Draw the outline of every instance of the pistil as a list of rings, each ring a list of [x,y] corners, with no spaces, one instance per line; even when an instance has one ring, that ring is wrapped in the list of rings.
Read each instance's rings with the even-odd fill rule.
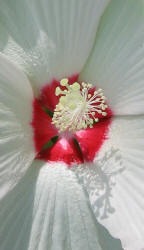
[[[94,123],[99,121],[98,115],[101,114],[102,116],[106,116],[107,114],[105,111],[107,107],[105,103],[105,97],[103,94],[102,89],[98,89],[97,91],[91,91],[92,89],[92,85],[88,83],[82,82],[83,83],[74,82],[71,86],[68,82],[68,80],[69,79],[65,78],[60,81],[60,85],[62,86],[64,90],[63,90],[59,87],[56,88],[55,94],[56,96],[60,96],[59,101],[59,102],[56,106],[52,120],[52,122],[56,127],[59,131],[60,133],[62,132],[69,131],[73,133],[77,131],[82,129],[86,129],[88,127],[92,128],[94,124]]]

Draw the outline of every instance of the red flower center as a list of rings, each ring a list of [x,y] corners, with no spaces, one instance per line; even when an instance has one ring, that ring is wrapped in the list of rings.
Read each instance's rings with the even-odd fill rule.
[[[108,130],[111,120],[112,115],[112,111],[108,107],[103,114],[107,116],[102,116],[102,112],[92,112],[92,115],[96,114],[96,117],[91,117],[90,113],[89,117],[84,114],[84,117],[88,117],[88,124],[91,126],[87,126],[84,122],[82,117],[82,125],[83,123],[85,128],[70,132],[67,130],[61,134],[55,121],[54,118],[57,117],[54,112],[57,104],[57,107],[61,97],[55,94],[56,88],[60,87],[60,81],[54,80],[49,84],[45,85],[41,92],[41,94],[38,98],[34,100],[33,105],[33,116],[32,125],[34,133],[34,139],[35,149],[37,154],[36,158],[47,161],[62,161],[70,165],[76,163],[80,164],[86,161],[88,162],[93,161],[94,157],[98,152],[103,143],[107,138]],[[72,86],[73,83],[77,82],[78,78],[78,75],[69,78],[68,84]],[[90,97],[97,92],[95,88],[90,89],[88,94]],[[99,120],[99,121],[91,125],[92,119]],[[64,124],[68,119],[65,115]],[[65,91],[65,86],[61,88]],[[73,125],[74,129],[77,125]],[[96,109],[94,106],[94,110]]]

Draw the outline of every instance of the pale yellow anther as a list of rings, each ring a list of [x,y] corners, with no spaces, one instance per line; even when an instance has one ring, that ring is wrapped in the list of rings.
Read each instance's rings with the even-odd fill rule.
[[[82,87],[86,87],[87,84],[84,82],[82,82]]]
[[[95,118],[95,122],[98,122],[100,120],[97,118]]]
[[[68,130],[72,132],[76,132],[78,130],[85,129],[88,127],[92,128],[95,120],[96,123],[100,120],[96,117],[97,114],[101,114],[106,117],[107,113],[106,112],[102,112],[108,107],[105,103],[105,98],[102,92],[102,89],[99,89],[93,93],[94,94],[89,93],[89,89],[93,86],[89,83],[86,83],[82,82],[81,84],[77,82],[73,83],[74,84],[69,85],[68,80],[69,79],[65,78],[60,81],[60,85],[65,87],[66,89],[63,90],[59,87],[56,88],[55,92],[56,96],[61,95],[62,93],[62,95],[59,100],[59,102],[56,106],[52,120],[52,124],[56,124],[55,125],[60,132],[64,132],[64,131]]]
[[[87,125],[84,121],[82,124],[82,127],[86,129],[87,127]]]
[[[88,88],[92,88],[92,84],[89,83],[87,84]]]
[[[57,87],[55,92],[56,96],[60,95],[61,94],[61,90],[60,87]]]
[[[93,124],[93,119],[90,118],[89,121],[90,124]]]
[[[102,112],[102,115],[105,116],[108,114],[106,112]]]
[[[71,88],[75,91],[80,90],[80,84],[76,82],[72,85],[71,84]]]
[[[64,105],[67,103],[67,99],[66,96],[61,96],[60,98],[60,102],[63,106]]]
[[[99,90],[98,88],[98,92],[101,92],[102,91],[101,87]]]
[[[100,97],[104,100],[107,98],[104,96]]]
[[[67,86],[68,82],[68,79],[67,78],[63,78],[60,82],[61,86]]]
[[[68,92],[68,90],[64,90],[63,93],[63,94],[67,94]]]

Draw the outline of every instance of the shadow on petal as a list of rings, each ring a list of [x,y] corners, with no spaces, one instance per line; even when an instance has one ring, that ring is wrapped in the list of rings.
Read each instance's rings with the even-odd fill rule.
[[[91,204],[96,217],[102,219],[108,218],[109,216],[115,212],[115,208],[111,205],[112,193],[113,189],[116,185],[115,180],[115,176],[120,174],[120,173],[124,171],[124,170],[121,153],[120,152],[117,148],[112,147],[107,151],[101,157],[101,155],[95,158],[95,162],[91,164],[86,163],[86,164],[78,166],[79,167],[74,167],[73,170],[77,175],[79,179],[87,193],[88,193]]]

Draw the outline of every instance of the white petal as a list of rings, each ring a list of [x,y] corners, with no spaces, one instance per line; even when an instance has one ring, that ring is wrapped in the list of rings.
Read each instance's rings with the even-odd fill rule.
[[[95,163],[92,165],[84,166],[76,170],[79,177],[88,193],[93,210],[99,222],[101,222],[110,232],[115,237],[121,239],[123,248],[126,250],[144,250],[144,242],[143,238],[144,234],[144,164],[144,117],[123,117],[113,119],[109,134],[109,139],[104,144],[95,159]]]
[[[1,24],[0,29],[1,33],[0,42],[0,47],[3,52],[8,55],[10,59],[18,63],[27,73],[35,84],[39,87],[43,84],[48,83],[53,78],[59,78],[79,73],[84,65],[92,47],[95,37],[97,26],[100,18],[109,0],[60,0],[40,0],[33,1],[23,0],[15,0],[11,2],[8,0],[1,0],[0,17]]]
[[[32,133],[31,129],[30,124],[32,117],[32,101],[33,97],[32,90],[30,84],[24,74],[19,70],[10,62],[4,57],[5,56],[0,55],[0,198],[15,185],[30,165],[34,157],[34,151]]]
[[[80,80],[90,81],[103,89],[109,103],[115,114],[144,114],[144,43],[144,0],[112,0],[102,18],[92,55],[89,59],[87,64],[81,76]]]
[[[1,201],[0,206],[0,245],[2,250],[81,250],[102,250],[98,242],[98,235],[95,220],[87,199],[81,185],[77,181],[76,175],[63,164],[48,164],[40,162],[34,162],[33,166],[28,171],[26,175],[10,194]]]

